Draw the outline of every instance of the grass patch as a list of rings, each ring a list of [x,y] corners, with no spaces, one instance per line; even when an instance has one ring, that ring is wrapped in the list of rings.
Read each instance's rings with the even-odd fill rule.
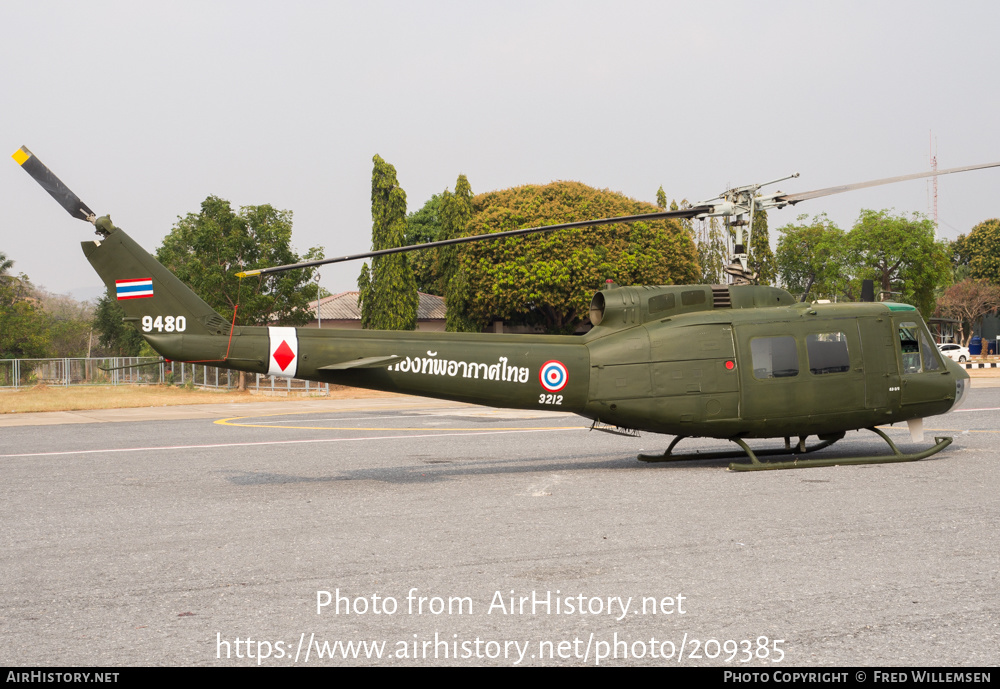
[[[64,411],[206,404],[291,401],[305,398],[300,396],[271,396],[246,392],[193,389],[161,385],[132,386],[71,386],[67,387],[39,385],[29,388],[0,391],[0,414],[55,411]],[[331,385],[329,399],[342,399],[393,396],[388,393]]]

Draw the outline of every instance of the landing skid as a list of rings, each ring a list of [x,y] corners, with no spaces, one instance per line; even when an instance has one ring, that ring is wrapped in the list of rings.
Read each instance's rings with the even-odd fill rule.
[[[757,456],[797,454],[805,454],[828,447],[844,437],[844,433],[828,436],[820,442],[810,447],[806,447],[805,442],[806,437],[799,437],[797,446],[792,448],[789,437],[785,439],[786,447],[782,449],[759,450],[755,453],[741,437],[729,439],[740,446],[742,452],[737,451],[698,453],[672,456],[671,451],[685,436],[676,436],[662,455],[639,454],[638,459],[645,462],[662,462],[750,457],[750,463],[731,463],[728,469],[732,471],[749,471],[776,470],[843,465],[872,464],[917,461],[937,453],[952,443],[952,437],[935,437],[935,445],[922,452],[911,454],[903,453],[884,432],[875,427],[867,428],[884,439],[894,454],[890,456],[876,456],[811,459],[799,459],[783,462],[761,462]]]

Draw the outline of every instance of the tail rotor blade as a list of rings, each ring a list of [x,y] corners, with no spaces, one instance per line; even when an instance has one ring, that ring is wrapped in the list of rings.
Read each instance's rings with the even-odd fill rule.
[[[33,178],[65,209],[74,217],[87,221],[92,219],[95,215],[91,209],[40,161],[26,147],[22,147],[12,155],[13,159]]]

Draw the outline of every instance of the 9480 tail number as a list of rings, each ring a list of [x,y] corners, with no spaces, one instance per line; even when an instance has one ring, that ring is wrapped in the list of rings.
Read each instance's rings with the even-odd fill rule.
[[[158,316],[154,319],[153,317],[147,315],[142,317],[142,332],[151,332],[154,330],[157,332],[184,332],[186,329],[186,318],[183,316]]]

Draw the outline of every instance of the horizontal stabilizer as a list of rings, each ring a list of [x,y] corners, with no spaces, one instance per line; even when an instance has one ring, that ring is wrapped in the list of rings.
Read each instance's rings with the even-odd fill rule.
[[[320,367],[319,370],[343,370],[359,368],[377,368],[393,362],[400,358],[396,355],[389,355],[387,356],[380,356],[357,359]]]

